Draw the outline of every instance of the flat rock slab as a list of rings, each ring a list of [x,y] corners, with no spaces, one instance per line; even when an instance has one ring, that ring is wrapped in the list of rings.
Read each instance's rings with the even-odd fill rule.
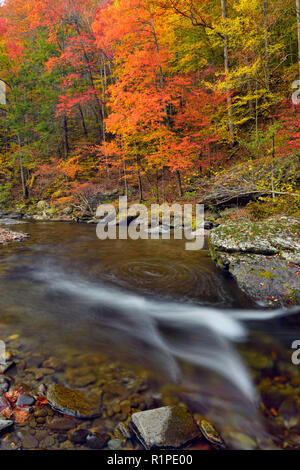
[[[212,257],[220,268],[231,273],[237,282],[241,290],[255,301],[264,306],[276,307],[300,304],[300,221],[285,217],[258,222],[244,221],[230,221],[213,230],[209,237],[210,250]]]
[[[47,399],[52,408],[64,414],[78,418],[85,419],[93,418],[101,416],[100,403],[100,396],[96,395],[87,394],[81,391],[68,388],[58,384],[48,386]]]
[[[160,408],[136,413],[131,416],[131,428],[146,449],[163,448],[179,448],[188,442],[200,436],[201,433],[192,416],[184,407],[175,407],[167,406]]]
[[[229,253],[242,253],[268,255],[274,255],[283,252],[289,252],[292,258],[298,254],[300,260],[300,221],[285,217],[258,222],[244,221],[230,221],[223,224],[218,227],[211,232],[209,240],[211,246],[214,250]]]

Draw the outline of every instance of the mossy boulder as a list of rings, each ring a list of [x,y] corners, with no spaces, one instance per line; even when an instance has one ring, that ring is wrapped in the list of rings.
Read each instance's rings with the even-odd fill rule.
[[[65,387],[59,384],[54,384],[49,386],[47,393],[47,400],[53,409],[67,415],[79,418],[87,419],[101,416],[100,395],[92,394],[87,394],[81,391]]]
[[[300,267],[300,221],[286,217],[260,222],[242,221],[230,221],[213,230],[209,237],[210,252],[214,260],[220,268],[229,272],[236,280],[240,288],[253,299],[262,305],[274,306],[300,304],[300,280],[299,275]]]

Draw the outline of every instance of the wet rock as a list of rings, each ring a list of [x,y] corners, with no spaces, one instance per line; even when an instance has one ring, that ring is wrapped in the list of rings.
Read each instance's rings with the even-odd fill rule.
[[[88,374],[90,375],[83,376],[76,378],[73,382],[76,387],[85,387],[94,383],[95,383],[96,379],[96,376],[93,374]]]
[[[65,441],[61,443],[60,448],[60,449],[65,450],[74,450],[74,444],[72,444],[69,440],[65,440]]]
[[[68,431],[72,429],[76,426],[76,422],[72,418],[56,416],[54,417],[49,417],[47,420],[47,425],[48,427],[51,431],[62,432]]]
[[[3,413],[9,414],[11,412],[11,408],[10,403],[4,396],[1,396],[0,399],[0,414],[5,414]]]
[[[60,371],[62,367],[60,362],[54,357],[51,357],[49,358],[43,362],[42,366],[47,369],[51,368],[58,371],[59,369]]]
[[[9,361],[1,362],[0,363],[0,374],[3,374],[8,371],[11,367],[15,365],[15,362],[12,360],[7,360]]]
[[[109,440],[107,444],[110,450],[117,450],[121,448],[121,444],[122,445],[120,440],[118,439],[113,439]]]
[[[242,450],[253,450],[257,448],[257,442],[251,437],[245,434],[238,432],[233,431],[227,434],[234,448],[236,448]]]
[[[100,396],[89,394],[76,390],[68,388],[58,384],[49,386],[47,393],[47,398],[50,405],[56,410],[62,413],[79,418],[91,418],[101,416],[100,403]]]
[[[46,385],[45,384],[41,384],[38,386],[37,393],[40,395],[44,395],[46,393],[47,389]]]
[[[38,447],[39,445],[39,441],[30,433],[26,430],[22,430],[18,432],[17,435],[21,441],[23,449],[34,449]]]
[[[39,417],[37,418],[36,419],[36,423],[39,424],[44,424],[46,420],[44,417]]]
[[[160,408],[136,413],[131,416],[131,426],[136,435],[146,449],[161,448],[178,448],[199,436],[200,432],[191,414],[184,407],[176,407],[169,406]]]
[[[53,373],[53,369],[39,368],[31,368],[26,371],[29,372],[33,374],[36,380],[39,380],[45,377],[45,376],[52,375]]]
[[[97,432],[88,434],[86,440],[86,445],[91,449],[101,449],[105,446],[108,441],[107,435]]]
[[[210,422],[204,419],[199,420],[199,426],[202,433],[206,440],[212,444],[215,447],[219,449],[225,449],[226,447],[224,442],[222,438],[218,432]]]
[[[10,433],[1,438],[1,450],[18,450],[21,448],[21,444],[18,438]]]
[[[7,392],[9,390],[10,384],[10,379],[4,376],[0,376],[0,395]]]
[[[131,434],[127,426],[123,425],[125,424],[121,422],[121,423],[118,424],[117,429],[120,433],[125,439],[131,439]]]
[[[39,368],[42,364],[44,359],[42,356],[38,355],[34,355],[26,359],[26,369]]]
[[[68,439],[72,442],[76,444],[84,444],[87,438],[88,435],[89,437],[89,431],[84,429],[76,429],[78,430],[73,430],[68,433]]]
[[[291,218],[283,217],[261,222],[254,222],[244,221],[234,222],[230,221],[213,230],[209,236],[210,252],[219,267],[230,272],[237,282],[242,291],[261,304],[274,307],[300,303],[300,294],[299,279],[297,275],[300,263],[300,222]]]
[[[296,399],[292,397],[287,397],[281,404],[278,410],[279,417],[280,416],[283,420],[284,424],[287,429],[293,428],[293,427],[297,426],[300,421],[300,411],[297,405]]]
[[[43,408],[39,408],[34,411],[34,415],[36,418],[45,417],[48,415],[48,411],[46,407],[41,407]]]
[[[48,449],[52,447],[55,443],[55,439],[52,436],[48,436],[46,437],[40,441],[40,447],[44,449]]]
[[[13,421],[11,420],[3,419],[1,416],[0,418],[0,432],[1,432],[13,425]]]
[[[35,399],[30,395],[24,394],[20,394],[18,398],[16,404],[17,406],[21,407],[26,406],[30,406],[34,405],[35,401]]]

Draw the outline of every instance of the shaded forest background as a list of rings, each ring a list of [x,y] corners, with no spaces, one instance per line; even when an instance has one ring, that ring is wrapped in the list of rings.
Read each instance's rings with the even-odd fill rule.
[[[248,204],[245,210],[255,218],[281,213],[299,216],[300,146],[300,122],[299,105],[292,103],[292,93],[300,87],[295,81],[300,78],[299,44],[300,40],[300,0],[196,0],[9,0],[0,7],[0,79],[6,84],[7,102],[0,106],[0,203],[2,207],[17,206],[21,209],[33,206],[40,200],[48,200],[54,212],[67,205],[83,210],[100,194],[126,194],[132,199],[149,203],[153,201],[204,201],[209,205],[229,202],[235,198]]]

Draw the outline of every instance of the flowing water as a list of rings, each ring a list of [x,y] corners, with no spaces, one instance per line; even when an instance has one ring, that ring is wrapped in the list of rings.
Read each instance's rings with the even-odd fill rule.
[[[62,347],[85,352],[102,352],[112,361],[118,360],[147,369],[152,374],[154,387],[172,386],[193,411],[210,418],[232,446],[252,447],[252,438],[259,447],[268,448],[276,445],[276,432],[272,434],[260,409],[261,399],[254,382],[257,378],[257,366],[245,361],[243,352],[259,350],[268,359],[277,350],[284,356],[288,368],[292,341],[300,337],[300,333],[290,321],[291,312],[263,312],[239,291],[234,281],[216,269],[206,249],[198,252],[185,251],[184,242],[176,240],[98,241],[95,226],[59,223],[20,224],[14,229],[30,233],[30,239],[24,243],[1,247],[0,272],[0,323],[8,323],[25,337],[33,337],[39,340],[39,349],[54,353]]]

